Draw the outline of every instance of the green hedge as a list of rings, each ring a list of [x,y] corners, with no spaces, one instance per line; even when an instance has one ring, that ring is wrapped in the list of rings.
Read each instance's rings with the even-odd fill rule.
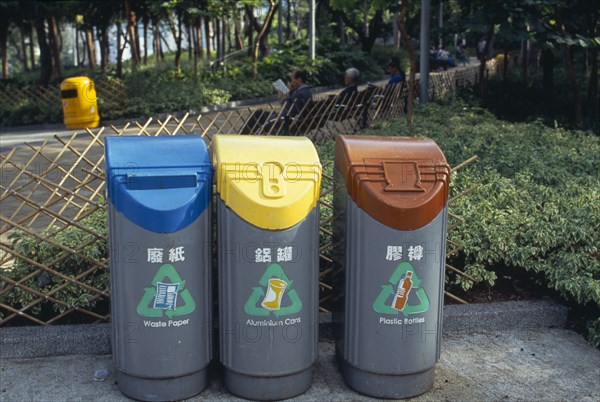
[[[60,313],[65,312],[68,308],[81,307],[93,310],[103,298],[97,298],[95,293],[76,284],[70,283],[63,287],[63,280],[54,278],[46,272],[41,272],[22,283],[30,288],[46,294],[62,286],[53,296],[67,305],[52,304],[54,311]],[[108,257],[108,249],[107,242],[100,239],[94,242],[95,236],[88,232],[74,226],[70,226],[52,237],[52,241],[70,249],[78,249],[83,244],[90,243],[78,252],[89,259],[103,263],[107,263]],[[40,240],[36,237],[21,231],[16,231],[8,236],[14,251],[43,265],[47,265],[64,256],[65,252],[60,248],[52,244]],[[74,278],[90,270],[93,266],[85,259],[74,255],[70,255],[50,267],[65,275]],[[0,302],[16,309],[21,309],[37,299],[37,296],[18,287],[15,287],[0,298]],[[107,227],[107,210],[101,209],[80,220],[79,224],[97,233],[106,233]],[[21,259],[15,259],[14,265],[8,269],[2,271],[3,275],[15,281],[19,281],[40,269]],[[109,273],[107,269],[99,268],[80,279],[81,282],[101,290],[108,290]],[[26,312],[39,317],[44,315],[43,309],[51,303],[40,302]],[[5,316],[6,311],[0,311],[0,320]],[[0,282],[0,290],[9,284]],[[53,228],[50,232],[56,232],[57,228]],[[56,314],[45,312],[52,316]]]
[[[414,135],[432,137],[444,151],[450,164],[456,164],[474,155],[479,156],[479,162],[454,175],[452,184],[455,194],[481,183],[477,192],[456,201],[452,208],[465,220],[453,232],[454,241],[462,246],[462,253],[458,258],[464,265],[465,272],[492,286],[497,278],[494,268],[499,266],[543,274],[548,287],[553,288],[566,299],[584,305],[589,313],[589,341],[597,346],[600,342],[600,138],[592,133],[549,128],[540,122],[526,123],[508,123],[479,108],[463,102],[452,100],[446,105],[430,104],[418,106],[416,113]],[[370,132],[379,135],[405,135],[408,131],[404,121],[386,122]],[[453,283],[467,290],[472,284],[458,276]]]
[[[304,38],[278,46],[273,46],[271,55],[258,63],[258,78],[252,79],[252,66],[250,58],[245,55],[229,59],[225,71],[206,66],[200,67],[201,74],[195,78],[190,62],[183,59],[181,71],[175,71],[172,63],[161,63],[156,65],[140,66],[136,72],[127,71],[122,78],[116,78],[112,69],[105,75],[88,71],[70,70],[65,72],[65,76],[86,75],[97,81],[102,77],[122,81],[126,90],[126,102],[124,107],[105,104],[103,99],[99,99],[99,108],[103,120],[131,117],[148,116],[152,114],[174,112],[182,110],[197,110],[203,106],[213,105],[232,101],[272,95],[274,91],[271,83],[279,78],[287,80],[291,69],[298,68],[306,70],[309,76],[309,84],[314,87],[343,85],[343,75],[345,70],[351,66],[360,69],[362,82],[379,79],[384,73],[383,66],[390,55],[400,56],[402,60],[406,60],[402,52],[388,47],[376,47],[373,52],[374,58],[350,45],[341,46],[332,40],[324,39],[319,42],[319,50],[316,60],[310,60],[307,53],[308,43]],[[14,108],[0,102],[0,126],[8,126],[47,123],[61,123],[63,117],[60,103],[52,104],[26,102]],[[58,85],[59,81],[51,84]]]

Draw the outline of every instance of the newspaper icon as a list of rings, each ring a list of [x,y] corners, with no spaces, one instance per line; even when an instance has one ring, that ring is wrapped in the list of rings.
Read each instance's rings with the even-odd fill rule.
[[[181,283],[167,283],[157,282],[156,289],[156,295],[153,308],[156,309],[166,309],[175,310],[176,306],[178,291]]]

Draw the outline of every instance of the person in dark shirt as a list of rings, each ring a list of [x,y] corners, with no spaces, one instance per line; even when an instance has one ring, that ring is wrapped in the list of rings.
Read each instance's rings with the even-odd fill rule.
[[[405,73],[401,70],[400,65],[399,59],[396,57],[391,57],[387,64],[387,70],[390,77],[386,86],[386,87],[406,81]]]
[[[346,70],[344,77],[345,86],[342,90],[339,95],[340,99],[344,99],[349,98],[356,94],[358,92],[358,88],[359,70],[355,68],[350,68]]]
[[[291,80],[288,87],[289,91],[287,95],[281,94],[280,92],[280,98],[284,105],[284,110],[283,114],[287,117],[293,118],[303,109],[306,103],[312,99],[312,94],[308,85],[306,84],[307,76],[305,72],[301,70],[294,70],[290,75]]]
[[[345,86],[340,93],[336,95],[332,95],[335,99],[335,104],[331,112],[331,119],[337,121],[345,119],[348,113],[358,100],[358,90],[359,70],[355,68],[350,68],[345,71],[344,78]]]
[[[292,121],[303,109],[308,101],[312,101],[312,94],[308,85],[306,84],[307,76],[305,72],[301,70],[294,70],[290,75],[290,82],[288,86],[289,92],[286,94],[279,92],[280,102],[284,105],[280,113],[258,109],[253,112],[247,120],[241,130],[241,134],[250,134],[262,131],[278,133],[282,128],[287,129]]]

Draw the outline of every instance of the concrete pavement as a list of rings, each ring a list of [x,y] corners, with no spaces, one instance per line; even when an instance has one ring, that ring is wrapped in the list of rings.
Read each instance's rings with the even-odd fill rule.
[[[451,334],[444,337],[441,358],[436,368],[433,390],[413,400],[421,401],[600,401],[600,351],[593,349],[577,334],[568,330],[555,328],[542,330],[522,329],[499,332],[460,334]],[[8,360],[1,363],[0,400],[8,402],[43,401],[125,401],[129,400],[120,393],[113,377],[111,357],[107,355],[97,356],[66,356],[25,360]],[[338,369],[334,354],[334,343],[321,341],[312,387],[304,394],[293,399],[300,401],[367,401],[373,399],[357,394],[346,386]],[[213,364],[209,388],[189,401],[238,400],[224,389],[218,365]],[[108,369],[108,377],[103,381],[94,381],[94,372],[102,369]]]
[[[436,366],[435,382],[432,390],[413,400],[420,401],[600,401],[600,351],[590,346],[579,334],[563,328],[566,318],[566,308],[549,301],[509,302],[446,307],[441,359]],[[12,328],[0,328],[0,400],[8,402],[39,401],[126,401],[115,383],[111,357],[107,354],[86,354],[106,351],[107,327],[98,327],[97,336],[92,336],[94,326],[85,326],[84,331],[80,328],[64,326],[54,338],[51,331]],[[346,386],[337,366],[327,316],[322,316],[319,356],[315,369],[313,385],[306,393],[293,399],[300,401],[367,401],[372,399],[356,393]],[[220,400],[238,400],[224,389],[219,365],[213,362],[210,372],[210,386],[189,401]],[[29,359],[14,358],[16,349],[35,355],[36,351],[48,357]],[[95,381],[94,376],[99,370],[106,370],[107,376],[101,381]],[[73,351],[78,355],[52,356]]]

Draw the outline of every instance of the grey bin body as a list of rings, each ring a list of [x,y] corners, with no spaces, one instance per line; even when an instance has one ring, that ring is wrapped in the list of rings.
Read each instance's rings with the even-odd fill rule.
[[[334,250],[334,288],[338,294],[339,304],[335,307],[333,316],[336,334],[336,351],[344,379],[351,388],[363,394],[379,398],[406,398],[421,394],[433,387],[434,367],[440,355],[443,308],[443,296],[447,215],[447,207],[443,207],[428,223],[412,230],[398,230],[375,219],[352,198],[344,176],[338,169],[336,148],[334,207],[337,215],[334,225],[334,244],[338,245]],[[383,177],[373,170],[377,163],[365,158],[369,165],[366,182],[383,181]],[[400,290],[405,283],[409,289],[405,298]],[[384,186],[394,182],[385,173],[387,181]],[[382,156],[388,164],[393,158]]]
[[[106,139],[111,284],[112,350],[116,381],[121,392],[131,398],[150,401],[179,400],[198,394],[207,386],[207,367],[211,359],[212,342],[211,258],[211,222],[210,203],[212,188],[212,171],[205,145],[200,137],[110,137]]]
[[[318,352],[319,233],[319,214],[318,201],[322,169],[313,143],[305,137],[225,135],[214,135],[211,147],[216,183],[219,295],[220,360],[224,367],[224,384],[228,391],[244,398],[262,400],[286,399],[304,393],[311,385],[314,365]]]
[[[295,396],[307,390],[312,382],[313,365],[317,358],[318,346],[318,226],[318,208],[314,209],[302,222],[286,230],[269,230],[259,228],[245,221],[225,205],[221,199],[217,199],[219,258],[219,275],[220,347],[221,361],[225,369],[224,379],[226,388],[231,392],[245,398],[263,400],[283,399]],[[283,268],[288,286],[281,301],[282,306],[296,306],[289,311],[272,312],[260,307],[267,288],[264,283],[267,278],[280,277]],[[273,257],[271,263],[255,263],[255,248],[269,248]],[[276,263],[277,248],[292,247],[293,261]]]

